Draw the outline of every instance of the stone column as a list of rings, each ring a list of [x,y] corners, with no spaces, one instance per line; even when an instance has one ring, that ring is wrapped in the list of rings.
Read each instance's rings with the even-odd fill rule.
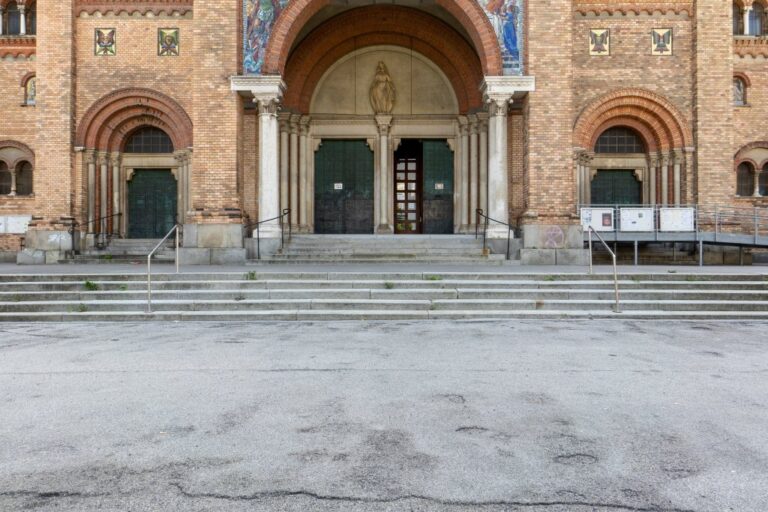
[[[111,176],[111,210],[110,215],[115,215],[121,213],[120,204],[120,172],[121,158],[119,154],[113,154],[111,160],[112,171]],[[113,217],[108,220],[109,233],[113,234],[120,229],[115,229],[115,225],[119,226],[119,217]]]
[[[308,153],[307,148],[310,117],[302,116],[300,120],[299,129],[299,179],[298,183],[299,191],[299,223],[301,231],[307,231],[308,227],[308,175],[308,167],[307,163]]]
[[[660,204],[666,207],[669,203],[669,175],[670,157],[668,154],[664,154],[661,159],[661,199]]]
[[[98,221],[100,233],[106,233],[107,224],[106,220],[107,212],[107,206],[110,200],[107,185],[108,185],[107,180],[110,160],[109,155],[105,153],[100,155],[100,164],[99,187],[100,192],[99,197],[100,201],[98,217],[102,220]]]
[[[189,163],[189,155],[187,151],[177,151],[174,156],[179,164],[177,175],[178,191],[178,209],[177,207],[178,222],[183,224],[186,220],[187,204],[188,199]]]
[[[4,11],[2,6],[0,6],[0,35],[3,35],[3,17]]]
[[[260,129],[259,150],[259,221],[280,216],[278,172],[279,161],[278,156],[278,122],[277,118],[278,102],[278,95],[264,95],[255,98],[259,111],[259,125]],[[261,225],[260,229],[262,237],[275,238],[280,237],[280,229],[279,220],[274,220]]]
[[[97,156],[95,151],[89,151],[85,154],[87,169],[87,216],[88,224],[86,232],[89,233],[94,233],[94,225],[93,223],[96,217],[95,213],[96,197],[96,166]]]
[[[469,144],[470,148],[469,183],[469,226],[472,231],[477,221],[476,211],[478,207],[478,195],[479,181],[478,177],[479,167],[479,157],[478,134],[479,130],[478,119],[476,115],[469,116]]]
[[[17,182],[17,166],[12,167],[14,168],[9,169],[11,176],[11,189],[9,195],[10,196],[15,196],[16,194]]]
[[[744,27],[743,34],[746,36],[750,35],[750,15],[752,11],[752,6],[750,5],[743,9],[743,23]]]
[[[26,36],[26,6],[24,5],[18,5],[18,7],[20,15],[20,35],[24,36],[25,34]]]
[[[490,98],[489,105],[490,110],[489,133],[489,154],[488,215],[492,218],[502,222],[508,222],[509,216],[508,193],[507,142],[507,117],[508,105],[512,102],[511,97],[503,96]],[[489,235],[494,235],[505,238],[508,231],[507,227],[497,223],[491,223],[489,227]]]
[[[469,156],[469,132],[468,119],[463,116],[459,116],[459,122],[460,142],[459,146],[460,158],[460,181],[458,185],[460,214],[459,219],[460,223],[459,232],[466,232],[469,228]]]
[[[288,121],[291,115],[281,113],[278,117],[279,121],[280,135],[280,209],[289,208],[289,151],[290,147],[289,142],[289,130]]]
[[[754,188],[753,197],[762,197],[760,193],[759,184],[759,178],[761,170],[759,168],[755,168],[753,172],[754,182]]]
[[[656,179],[658,160],[657,156],[652,156],[649,160],[649,205],[656,205]]]
[[[392,116],[386,115],[377,115],[374,117],[378,127],[379,139],[379,195],[379,221],[376,230],[377,233],[391,233],[394,229],[389,221],[389,215],[391,199],[390,198],[389,173],[391,164],[390,159],[390,131]]]
[[[488,118],[487,113],[480,113],[477,115],[479,124],[479,154],[478,203],[478,207],[486,213],[488,208]]]
[[[298,222],[298,204],[299,158],[298,137],[299,125],[298,127],[299,115],[292,115],[290,119],[289,129],[290,135],[290,168],[289,173],[290,189],[289,208],[291,209],[290,218],[291,225],[297,226]]]
[[[681,156],[679,152],[675,152],[674,156],[673,179],[673,195],[674,205],[679,206],[681,203],[681,173],[682,167]]]

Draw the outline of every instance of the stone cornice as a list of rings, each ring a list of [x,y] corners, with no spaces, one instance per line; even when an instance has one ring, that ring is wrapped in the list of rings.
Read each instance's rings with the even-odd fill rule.
[[[16,57],[29,57],[35,54],[36,48],[36,36],[10,36],[4,35],[0,37],[0,58],[9,56]]]
[[[131,15],[137,13],[144,15],[151,13],[155,15],[165,14],[170,15],[177,13],[183,15],[193,10],[193,0],[77,0],[76,5],[76,13],[78,16],[84,13],[91,15],[98,13],[103,15],[111,13],[117,15],[125,13]]]
[[[648,14],[652,14],[656,13],[667,14],[671,13],[678,14],[685,13],[690,16],[693,15],[693,0],[573,0],[573,4],[575,12],[584,15],[592,14],[596,15],[605,14],[620,14],[625,15],[632,14],[639,15],[643,13]]]

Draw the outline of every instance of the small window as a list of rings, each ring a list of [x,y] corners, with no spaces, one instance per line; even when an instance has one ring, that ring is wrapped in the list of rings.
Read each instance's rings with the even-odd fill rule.
[[[744,197],[752,196],[754,193],[754,178],[752,165],[747,162],[740,164],[737,170],[737,195]]]
[[[32,75],[26,82],[24,88],[24,95],[25,93],[24,101],[24,105],[32,106],[36,104],[36,77]]]
[[[32,166],[29,162],[25,162],[18,164],[16,176],[16,195],[23,196],[31,195],[33,191],[33,171]]]
[[[737,2],[734,2],[732,7],[733,27],[733,35],[743,35],[744,32],[743,27],[743,18],[742,11],[740,7]]]
[[[749,34],[755,36],[762,36],[764,32],[765,10],[763,6],[757,1],[753,3],[749,18],[750,28]]]
[[[4,29],[3,33],[9,35],[20,35],[20,12],[16,2],[13,1],[8,3],[5,10],[4,25]]]
[[[633,130],[623,127],[609,128],[599,136],[595,149],[595,153],[616,153],[620,154],[633,153],[645,153],[645,148],[639,136]]]
[[[124,153],[150,153],[154,154],[163,153],[172,153],[174,149],[171,139],[164,131],[153,127],[148,127],[140,129],[132,134],[126,143]]]
[[[761,196],[768,196],[768,163],[766,163],[763,168],[759,176],[759,192]]]
[[[733,77],[733,104],[736,106],[745,106],[747,99],[747,89],[746,82],[742,78],[738,77]]]
[[[11,193],[12,180],[11,173],[6,163],[0,161],[0,195],[7,195]]]

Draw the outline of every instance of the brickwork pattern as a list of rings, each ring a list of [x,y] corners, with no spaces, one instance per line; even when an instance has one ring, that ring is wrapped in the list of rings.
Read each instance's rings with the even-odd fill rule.
[[[508,129],[507,133],[508,137],[508,159],[510,220],[510,224],[517,225],[519,218],[524,212],[526,208],[524,180],[525,162],[525,141],[524,124],[525,120],[522,110],[514,110],[508,117]]]

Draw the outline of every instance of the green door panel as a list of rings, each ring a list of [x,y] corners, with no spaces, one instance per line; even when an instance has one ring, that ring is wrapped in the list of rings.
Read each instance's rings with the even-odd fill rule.
[[[591,184],[591,204],[596,205],[631,204],[636,205],[642,203],[642,195],[641,184],[636,177],[634,171],[630,170],[598,170],[596,175]]]
[[[454,174],[454,156],[452,151],[445,140],[423,140],[423,207],[423,233],[428,234],[452,234],[454,230],[453,218],[454,198],[453,178]]]
[[[315,154],[315,232],[322,234],[371,234],[374,230],[374,165],[373,154],[365,140],[335,140],[323,139],[320,148]]]
[[[175,224],[177,211],[177,183],[170,170],[137,170],[128,184],[128,238],[160,238],[166,235]]]

